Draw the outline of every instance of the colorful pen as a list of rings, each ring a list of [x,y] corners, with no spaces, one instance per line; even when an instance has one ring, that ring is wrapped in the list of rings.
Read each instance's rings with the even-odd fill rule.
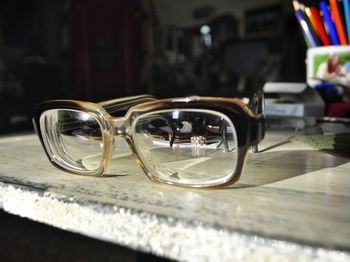
[[[346,24],[347,34],[349,44],[350,42],[350,0],[343,0],[344,11]]]
[[[309,20],[311,23],[316,32],[317,33],[318,33],[317,31],[317,27],[316,22],[311,12],[311,11],[310,7],[305,7],[304,12],[305,10],[305,13],[309,19]]]
[[[338,45],[340,44],[337,33],[336,29],[332,21],[330,13],[326,1],[321,1],[319,6],[321,11],[326,25],[333,45]]]
[[[343,25],[338,7],[337,0],[330,0],[330,7],[333,20],[336,26],[341,46],[342,45],[347,45],[347,41]]]
[[[315,47],[319,46],[319,42],[315,32],[313,30],[311,23],[309,22],[307,17],[301,8],[301,5],[297,2],[299,1],[294,0],[293,2],[293,6],[295,10],[295,14],[302,29],[304,33],[304,34],[308,40],[309,44],[310,42],[311,47]]]
[[[327,46],[331,45],[331,42],[327,33],[324,27],[323,22],[319,14],[319,10],[315,7],[311,7],[309,8],[316,25],[316,31],[320,38],[323,44],[323,45]]]

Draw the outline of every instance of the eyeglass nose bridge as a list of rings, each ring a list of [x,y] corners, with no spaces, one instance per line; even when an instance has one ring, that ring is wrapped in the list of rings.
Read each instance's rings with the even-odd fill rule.
[[[130,131],[128,125],[128,120],[123,117],[117,117],[112,119],[112,123],[114,131],[114,135],[119,136],[125,137],[126,136],[130,135]]]

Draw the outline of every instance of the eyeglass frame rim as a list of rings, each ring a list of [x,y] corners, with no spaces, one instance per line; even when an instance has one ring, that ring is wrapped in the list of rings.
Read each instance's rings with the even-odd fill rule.
[[[38,104],[34,112],[33,121],[34,127],[46,154],[51,163],[57,168],[64,171],[80,175],[98,176],[102,176],[108,168],[111,159],[114,152],[115,144],[115,137],[119,135],[125,139],[129,146],[134,156],[136,161],[150,180],[167,184],[185,187],[200,188],[211,188],[224,187],[238,181],[242,173],[249,147],[258,143],[250,141],[249,135],[244,136],[239,130],[237,133],[237,140],[238,147],[237,152],[236,169],[227,181],[214,184],[190,184],[176,183],[164,180],[152,174],[148,169],[140,157],[135,146],[134,139],[131,134],[125,134],[123,135],[115,133],[115,127],[113,122],[119,117],[114,117],[99,103],[94,103],[76,100],[54,100],[42,102]],[[85,112],[93,115],[99,123],[103,137],[104,149],[101,163],[99,168],[91,172],[82,173],[62,166],[56,163],[48,151],[47,147],[44,142],[40,124],[40,118],[43,112],[52,109],[71,109]],[[250,123],[255,121],[257,125],[262,125],[264,121],[263,115],[256,115],[242,102],[238,99],[211,97],[199,97],[195,97],[173,98],[153,101],[139,104],[132,107],[128,110],[124,118],[130,121],[136,115],[140,116],[149,112],[167,109],[162,103],[174,106],[168,109],[180,109],[175,103],[187,104],[188,108],[181,107],[181,109],[191,108],[194,109],[200,109],[194,105],[202,102],[206,109],[215,102],[220,104],[227,103],[239,110],[240,115],[248,121],[248,126],[246,130],[251,130]],[[245,141],[240,146],[238,143],[242,140],[242,136]],[[236,128],[238,121],[232,121]],[[259,142],[264,136],[258,138]],[[212,110],[218,112],[222,112],[218,110]],[[157,110],[153,107],[158,106]],[[131,126],[132,122],[128,124]]]

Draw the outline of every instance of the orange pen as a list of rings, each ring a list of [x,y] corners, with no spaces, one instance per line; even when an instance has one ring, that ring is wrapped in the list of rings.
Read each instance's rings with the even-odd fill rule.
[[[335,23],[341,45],[347,45],[347,40],[344,29],[340,14],[338,7],[337,0],[330,0],[331,15],[334,22]]]
[[[310,21],[313,27],[318,34],[317,30],[318,31],[317,27],[316,22],[311,12],[311,11],[310,7],[305,7],[305,9],[304,10]]]

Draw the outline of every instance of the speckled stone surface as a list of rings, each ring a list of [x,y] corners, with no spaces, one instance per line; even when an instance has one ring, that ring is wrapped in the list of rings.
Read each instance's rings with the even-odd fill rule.
[[[245,170],[239,183],[232,187],[224,189],[206,190],[180,188],[153,183],[144,175],[131,156],[124,158],[118,172],[103,178],[89,178],[71,175],[56,169],[49,163],[37,138],[33,135],[0,138],[0,206],[6,211],[60,228],[181,261],[232,261],[236,259],[240,261],[350,261],[350,159],[318,151],[303,144],[293,143],[279,143],[285,141],[287,134],[270,133],[262,148],[278,144],[282,144],[260,154],[249,154]]]

